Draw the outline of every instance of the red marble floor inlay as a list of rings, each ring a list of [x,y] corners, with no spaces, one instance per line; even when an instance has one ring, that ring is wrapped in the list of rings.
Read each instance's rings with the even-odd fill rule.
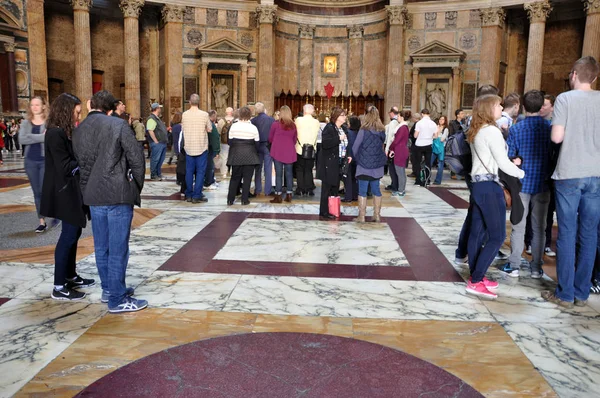
[[[76,396],[83,397],[89,396],[106,397],[252,397],[273,398],[290,397],[426,397],[431,398],[454,397],[483,397],[480,393],[459,378],[436,366],[406,353],[376,344],[353,339],[326,335],[299,333],[257,333],[228,336],[199,341],[169,349],[146,357],[121,368],[95,382]]]
[[[180,192],[178,192],[167,196],[165,195],[162,196],[158,195],[141,195],[141,199],[144,200],[163,200],[176,201],[180,201],[184,200],[184,196],[181,195]]]
[[[7,188],[15,186],[29,183],[29,180],[26,178],[4,178],[0,177],[0,188]],[[4,172],[1,169],[0,172]]]
[[[456,209],[469,209],[469,202],[451,192],[451,189],[447,188],[439,187],[429,187],[429,190],[437,196]],[[452,188],[453,191],[456,188]]]
[[[160,267],[164,271],[195,272],[275,276],[286,276],[363,279],[462,282],[464,281],[415,220],[410,218],[383,217],[382,221],[388,224],[410,265],[404,267],[345,264],[337,264],[278,262],[259,261],[259,253],[256,261],[222,260],[214,259],[215,255],[220,251],[246,218],[283,219],[290,220],[320,220],[317,215],[266,213],[224,212],[217,217]],[[324,222],[351,222],[352,216],[342,216],[341,221],[321,221]]]
[[[11,300],[10,298],[6,298],[0,297],[0,306],[7,302]]]

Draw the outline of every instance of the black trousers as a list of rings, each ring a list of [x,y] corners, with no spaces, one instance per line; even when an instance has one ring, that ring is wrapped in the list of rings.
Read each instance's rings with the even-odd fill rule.
[[[398,191],[398,187],[399,183],[398,176],[396,172],[395,167],[393,162],[393,158],[390,158],[390,161],[388,162],[389,168],[389,172],[391,179],[391,183],[392,191]]]
[[[71,279],[76,277],[76,257],[78,241],[82,233],[82,228],[62,221],[62,230],[55,249],[55,266],[54,285],[65,285],[67,278]]]
[[[314,159],[305,159],[299,156],[295,164],[297,183],[297,189],[305,193],[314,189],[313,173]]]
[[[10,152],[12,152],[14,148],[13,141],[14,137],[10,136],[9,134],[5,134],[4,137],[5,144],[5,148]]]
[[[416,151],[415,155],[413,168],[415,172],[416,178],[416,182],[421,184],[425,182],[420,180],[421,164],[421,160],[424,155],[425,159],[425,165],[431,165],[432,149],[432,144],[427,146],[421,146],[423,147],[415,146]]]
[[[350,172],[347,177],[344,178],[345,195],[344,198],[346,200],[354,200],[354,201],[358,200],[358,182],[356,178],[356,162],[350,162]]]
[[[242,189],[242,202],[248,202],[249,198],[250,188],[252,178],[255,169],[255,165],[244,165],[240,166],[232,166],[232,172],[229,186],[228,195],[228,202],[233,202],[237,193],[238,188],[241,181]]]
[[[329,214],[328,201],[329,196],[339,196],[339,182],[335,185],[327,184],[327,182],[323,181],[322,184],[320,202],[320,208],[319,215],[323,216]]]

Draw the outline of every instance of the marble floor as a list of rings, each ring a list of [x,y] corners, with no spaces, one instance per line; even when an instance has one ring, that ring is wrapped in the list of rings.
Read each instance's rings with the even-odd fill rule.
[[[138,360],[153,361],[154,355],[174,353],[185,344],[198,344],[215,339],[261,333],[276,347],[286,333],[336,336],[376,344],[430,364],[486,397],[596,397],[600,370],[600,297],[592,297],[587,307],[564,310],[541,299],[540,291],[555,286],[550,276],[536,281],[523,269],[520,278],[510,278],[491,266],[488,276],[501,282],[497,301],[488,301],[464,294],[468,269],[451,261],[469,200],[463,182],[445,178],[443,185],[426,189],[409,185],[404,199],[384,194],[383,223],[352,223],[357,205],[343,206],[341,220],[329,222],[318,219],[318,196],[295,198],[292,203],[272,205],[267,197],[255,198],[249,206],[226,206],[227,177],[216,191],[207,191],[208,204],[192,204],[180,200],[173,170],[168,168],[163,182],[147,182],[142,195],[142,208],[137,210],[131,237],[127,281],[139,297],[149,300],[150,308],[136,314],[110,315],[100,300],[100,287],[89,288],[87,298],[74,304],[50,300],[53,272],[53,246],[29,244],[19,249],[0,250],[0,397],[71,396],[102,387],[103,377],[121,378]],[[33,198],[20,158],[7,156],[0,170],[0,214],[32,213]],[[78,270],[84,276],[97,278],[91,237],[81,240],[78,256]],[[244,396],[277,396],[253,390]],[[546,268],[553,268],[553,259],[547,258]],[[393,396],[380,391],[371,396]],[[400,359],[389,362],[400,366]]]

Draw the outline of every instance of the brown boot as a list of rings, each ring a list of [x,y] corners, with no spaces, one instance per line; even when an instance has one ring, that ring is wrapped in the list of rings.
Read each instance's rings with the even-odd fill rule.
[[[382,202],[382,196],[374,196],[374,215],[372,221],[375,222],[381,222],[380,214],[381,210]]]
[[[287,193],[287,194],[284,200],[285,200],[285,202],[291,203],[292,201],[292,195],[291,193]]]
[[[357,218],[353,218],[355,219],[353,221],[362,223],[365,222],[366,207],[367,203],[367,199],[366,197],[358,196],[358,200],[359,206],[358,205],[359,210],[359,214]]]
[[[270,203],[282,203],[282,199],[281,194],[276,194],[274,198],[271,201],[270,199]]]

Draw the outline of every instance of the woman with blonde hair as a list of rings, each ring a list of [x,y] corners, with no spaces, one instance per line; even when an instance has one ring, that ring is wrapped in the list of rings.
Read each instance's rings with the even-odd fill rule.
[[[282,191],[284,176],[284,171],[287,184],[287,191],[285,197],[286,202],[292,202],[293,186],[293,166],[297,159],[296,147],[297,135],[297,131],[296,126],[292,118],[292,114],[291,109],[285,105],[280,108],[279,115],[279,120],[275,121],[271,126],[269,136],[269,141],[271,144],[270,154],[275,164],[276,178],[276,184],[275,197],[269,202],[274,203],[282,203]]]
[[[382,202],[382,196],[380,188],[380,180],[384,174],[384,166],[387,162],[387,157],[384,150],[385,138],[385,127],[380,119],[379,113],[376,107],[371,106],[366,114],[353,146],[353,152],[355,160],[357,164],[356,177],[358,181],[359,192],[358,196],[359,208],[359,215],[353,221],[361,222],[365,222],[368,189],[370,188],[374,198],[374,211],[373,222],[380,222],[380,214]]]
[[[44,218],[40,215],[40,210],[45,168],[45,158],[44,147],[46,128],[46,120],[48,116],[48,109],[45,99],[40,96],[35,96],[30,101],[27,111],[27,117],[22,121],[20,131],[20,143],[25,146],[25,159],[24,164],[26,173],[30,182],[34,197],[35,204],[40,224],[35,231],[37,233],[42,233],[46,231],[48,227]]]
[[[477,98],[474,105],[471,124],[467,134],[467,139],[471,146],[473,166],[471,171],[472,183],[472,203],[473,207],[468,249],[470,276],[466,289],[467,293],[494,299],[498,296],[492,291],[498,287],[498,283],[485,278],[485,274],[496,256],[506,237],[506,204],[502,187],[498,177],[498,170],[517,178],[524,178],[525,172],[518,168],[519,160],[512,161],[508,158],[506,145],[502,133],[498,128],[495,121],[500,118],[502,113],[501,98],[496,95],[484,95]]]

